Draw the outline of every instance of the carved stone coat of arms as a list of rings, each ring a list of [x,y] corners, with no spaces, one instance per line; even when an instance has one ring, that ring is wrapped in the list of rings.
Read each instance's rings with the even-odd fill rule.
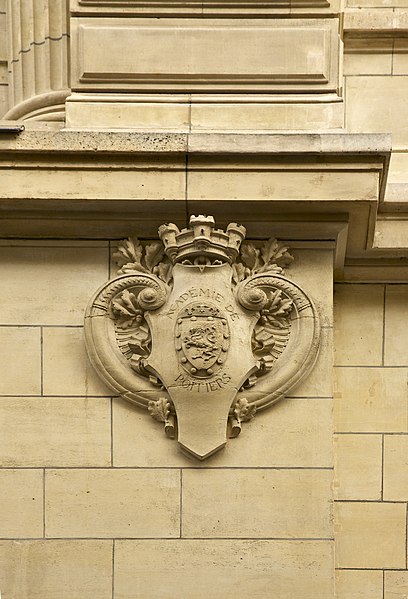
[[[259,246],[244,241],[246,229],[232,222],[225,231],[216,228],[213,217],[191,216],[189,228],[180,230],[173,223],[159,227],[159,241],[143,245],[135,237],[121,242],[114,256],[120,267],[119,275],[96,292],[87,309],[85,319],[85,337],[90,360],[102,379],[118,394],[148,411],[154,419],[163,422],[166,435],[177,439],[183,451],[202,460],[225,446],[228,436],[235,437],[240,433],[242,423],[253,418],[256,412],[269,406],[281,398],[309,372],[316,359],[319,343],[319,322],[312,301],[300,287],[284,276],[284,270],[293,260],[287,247],[272,239]]]

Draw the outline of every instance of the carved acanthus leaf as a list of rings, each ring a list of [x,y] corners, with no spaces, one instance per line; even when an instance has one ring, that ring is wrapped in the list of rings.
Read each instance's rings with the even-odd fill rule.
[[[261,254],[264,264],[258,272],[268,271],[272,267],[277,266],[283,268],[289,266],[293,262],[294,258],[289,252],[289,248],[275,239],[271,238],[263,243],[261,250]]]
[[[119,242],[117,251],[113,255],[113,259],[119,267],[118,275],[134,272],[152,273],[168,284],[172,281],[172,265],[170,261],[164,254],[164,247],[162,241],[156,241],[146,245],[142,245],[136,237],[131,237]]]
[[[144,318],[144,314],[141,309],[136,295],[126,289],[112,301],[111,307],[112,316],[115,321],[115,331],[118,344],[121,351],[130,361],[132,368],[141,375],[146,376],[146,373],[143,371],[141,359],[146,357],[150,354],[151,348],[151,336],[149,328]]]
[[[139,326],[143,319],[143,313],[138,302],[136,295],[128,290],[124,290],[119,296],[112,301],[112,312],[118,326],[125,328],[129,328],[135,326]]]
[[[244,243],[241,248],[241,255],[243,263],[248,267],[251,273],[257,272],[262,265],[260,257],[260,250],[255,247],[252,243]]]
[[[257,248],[255,244],[249,242],[242,244],[240,254],[244,270],[239,269],[240,264],[239,262],[235,265],[233,280],[236,284],[248,277],[260,273],[267,272],[279,274],[284,274],[284,267],[288,267],[294,259],[289,252],[289,248],[283,244],[279,242],[274,238],[270,238],[268,241],[264,242],[261,248]]]
[[[281,290],[277,290],[274,292],[270,292],[268,302],[264,309],[262,311],[262,318],[272,326],[279,328],[284,328],[288,326],[288,318],[293,306],[293,301],[287,297],[283,299]]]
[[[161,398],[156,401],[149,401],[148,406],[148,410],[150,415],[156,420],[160,422],[166,422],[170,415],[170,402],[165,398]]]
[[[164,423],[165,432],[168,437],[173,438],[175,437],[175,417],[171,411],[172,403],[166,398],[163,397],[156,401],[149,401],[148,406],[148,410],[150,415],[156,420]]]
[[[149,272],[142,264],[143,248],[139,241],[136,237],[130,237],[119,242],[117,251],[113,255],[113,260],[117,263],[120,268],[117,274],[125,274],[132,271],[143,272]]]
[[[250,276],[251,272],[249,268],[245,268],[244,264],[237,262],[232,265],[233,272],[232,279],[233,283],[237,284],[239,283],[249,276]]]
[[[169,285],[172,280],[172,269],[173,267],[169,259],[165,257],[164,260],[154,267],[153,272],[156,276],[162,280]]]
[[[255,327],[252,342],[254,354],[265,356],[270,354],[276,358],[282,352],[286,345],[289,338],[290,328],[290,314],[293,308],[293,301],[286,297],[282,297],[282,291],[277,289],[276,291],[271,291],[268,296],[268,302],[265,307],[261,312],[261,315]]]
[[[251,420],[255,416],[256,410],[256,405],[250,404],[246,398],[239,398],[234,405],[233,413],[235,417],[239,422],[243,422]]]
[[[147,269],[151,272],[153,272],[154,268],[161,262],[164,256],[164,247],[161,241],[156,241],[146,245],[145,248],[145,261]]]

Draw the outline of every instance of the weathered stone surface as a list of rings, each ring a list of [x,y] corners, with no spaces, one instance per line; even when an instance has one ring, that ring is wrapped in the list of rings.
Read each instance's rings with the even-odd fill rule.
[[[27,538],[31,537],[36,538],[43,536],[43,471],[35,469],[2,469],[0,473],[0,502],[2,507],[0,514],[0,533],[2,538]]]
[[[0,247],[0,275],[3,280],[7,280],[7,286],[2,286],[0,293],[0,317],[2,324],[26,325],[30,324],[81,325],[83,321],[83,312],[90,293],[108,277],[108,254],[105,248],[63,247],[21,247]],[[25,181],[24,185],[29,187],[31,182]]]
[[[336,573],[336,599],[368,599],[383,599],[383,575],[382,571],[368,570],[338,570]]]
[[[115,549],[116,562],[115,592],[118,599],[143,599],[147,596],[156,599],[165,596],[172,597],[179,596],[191,599],[206,599],[211,594],[227,599],[234,599],[238,594],[263,599],[272,592],[280,599],[326,599],[333,596],[332,545],[330,541],[294,541],[258,540],[182,540],[158,541],[117,541]],[[152,579],[150,568],[155,563],[155,575]]]
[[[408,285],[388,285],[386,289],[385,318],[384,363],[388,366],[406,366],[408,362]]]
[[[346,368],[335,368],[335,399],[334,403],[335,417],[335,429],[339,432],[363,432],[367,433],[396,432],[408,432],[407,425],[407,370],[399,368]]]
[[[47,470],[45,482],[46,503],[45,507],[46,519],[45,533],[47,537],[102,538],[178,537],[180,529],[180,473],[176,470],[128,470],[83,469],[79,470]]]
[[[334,300],[335,312],[335,364],[358,366],[362,365],[379,366],[382,362],[383,311],[384,299],[384,288],[380,285],[336,285]],[[366,325],[368,319],[370,326]]]
[[[382,435],[362,435],[344,434],[335,436],[335,454],[336,458],[335,479],[335,495],[337,499],[350,500],[380,500],[382,491]]]
[[[403,599],[407,596],[408,588],[408,572],[406,571],[394,572],[390,571],[384,573],[385,581],[385,592],[384,599]]]
[[[9,398],[5,397],[0,400],[0,426],[2,442],[0,446],[0,464],[4,467],[36,467],[109,466],[111,461],[110,406],[110,399],[55,398]]]
[[[41,332],[39,328],[29,327],[7,327],[0,327],[0,343],[2,354],[2,359],[0,363],[0,395],[36,395],[41,393]]]
[[[336,521],[335,535],[336,541],[336,563],[339,568],[361,568],[365,569],[388,568],[405,568],[406,562],[406,535],[405,531],[406,515],[406,505],[397,503],[357,502],[338,502],[335,509]]]
[[[407,501],[408,495],[408,436],[404,435],[384,435],[384,500],[389,501]]]
[[[131,0],[76,0],[68,1],[0,2],[0,118],[11,107],[10,121],[0,121],[0,236],[0,301],[0,437],[0,537],[0,593],[4,599],[187,599],[242,597],[292,599],[407,599],[406,538],[408,398],[407,393],[408,169],[407,148],[408,0],[349,0],[344,10],[336,0]],[[273,235],[293,246],[296,260],[286,276],[306,290],[317,306],[321,324],[321,350],[312,373],[289,392],[291,396],[243,425],[240,437],[202,463],[192,462],[161,430],[162,425],[125,401],[102,396],[111,393],[88,371],[81,341],[82,312],[90,292],[115,274],[108,255],[120,238],[135,233],[145,240],[155,238],[158,224],[172,220],[185,227],[190,214],[214,212],[221,227],[232,221],[246,224],[249,238],[261,241]],[[333,588],[332,542],[303,535],[333,537],[329,517],[333,457],[331,416],[332,274],[338,285],[334,326],[337,370],[335,400],[338,519],[338,565],[336,594]],[[67,90],[67,16],[71,20],[71,48],[81,55],[72,63],[72,81],[82,92]],[[78,24],[83,39],[107,40],[84,51],[74,41]],[[245,392],[247,401],[265,399],[262,380]],[[144,404],[158,399],[145,382],[137,390]],[[43,511],[43,477],[45,484],[45,523]],[[165,351],[155,364],[166,364]]]
[[[183,516],[182,533],[183,537],[213,538],[265,538],[330,538],[332,533],[331,520],[332,470],[276,470],[214,469],[212,470],[186,470],[183,474]],[[205,504],[205,518],[200,517]]]
[[[87,541],[44,540],[24,541],[0,541],[0,583],[3,596],[21,599],[69,599],[76,596],[85,599],[112,599],[112,541],[85,540]]]
[[[43,387],[45,395],[86,396],[110,396],[113,392],[102,384],[96,375],[87,358],[85,346],[83,327],[48,327],[43,329]]]

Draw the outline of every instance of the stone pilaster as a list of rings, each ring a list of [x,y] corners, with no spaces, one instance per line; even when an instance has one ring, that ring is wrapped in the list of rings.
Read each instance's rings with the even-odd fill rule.
[[[9,58],[9,110],[5,117],[7,119],[63,120],[63,105],[68,92],[68,53],[69,23],[67,17],[67,0],[8,0]]]

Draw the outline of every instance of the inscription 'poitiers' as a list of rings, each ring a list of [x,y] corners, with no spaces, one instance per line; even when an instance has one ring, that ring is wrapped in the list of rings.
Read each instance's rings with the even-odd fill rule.
[[[194,391],[198,393],[205,393],[214,392],[221,389],[225,388],[231,380],[231,376],[224,372],[211,381],[200,381],[194,380],[184,374],[180,374],[175,378],[175,382],[180,386],[190,391]]]

